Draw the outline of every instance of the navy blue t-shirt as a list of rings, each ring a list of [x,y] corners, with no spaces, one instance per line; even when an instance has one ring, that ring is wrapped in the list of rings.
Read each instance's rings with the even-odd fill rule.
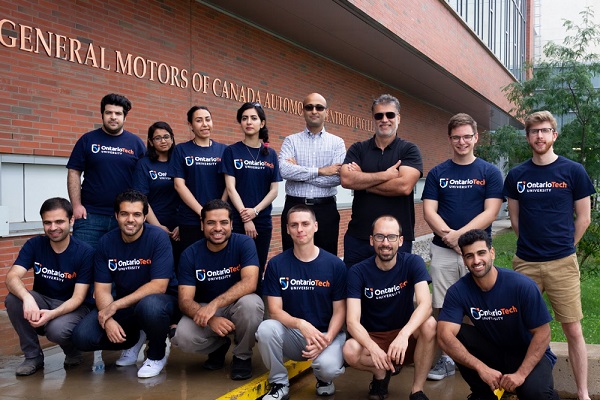
[[[194,300],[199,303],[208,303],[226,291],[241,279],[241,269],[250,266],[258,267],[259,263],[255,245],[252,239],[245,235],[232,233],[225,248],[217,252],[213,252],[207,248],[206,239],[202,239],[191,245],[182,253],[178,270],[178,279],[180,285],[196,287]]]
[[[537,165],[529,160],[515,167],[509,171],[504,184],[504,196],[519,201],[519,216],[518,220],[519,234],[516,255],[523,260],[533,262],[542,262],[560,259],[575,253],[574,236],[574,202],[595,193],[594,185],[582,165],[559,155],[557,160],[550,164],[543,166]]]
[[[91,246],[71,236],[68,247],[60,254],[55,253],[51,246],[50,241],[47,236],[38,236],[30,239],[24,244],[14,264],[22,266],[28,270],[34,267],[34,279],[33,290],[43,295],[53,299],[65,301],[71,298],[76,284],[93,284],[93,272],[94,250]],[[91,301],[91,286],[86,301]]]
[[[109,135],[100,128],[85,134],[76,142],[68,162],[66,168],[84,172],[81,190],[81,201],[87,212],[95,214],[108,215],[114,215],[113,204],[116,195],[132,187],[132,175],[137,162],[144,154],[146,150],[143,141],[132,133],[124,130],[120,135],[116,136]]]
[[[166,226],[171,230],[175,228],[179,223],[177,216],[180,199],[178,194],[174,188],[173,178],[168,176],[169,162],[153,161],[147,157],[143,157],[138,162],[133,177],[133,188],[147,195],[149,203],[155,215],[161,224]]]
[[[95,259],[95,281],[102,283],[115,283],[116,299],[122,298],[134,292],[140,287],[154,279],[170,279],[167,294],[177,295],[177,280],[175,276],[172,249],[168,234],[158,227],[145,223],[142,234],[136,241],[129,243],[124,242],[119,228],[114,229],[103,236],[99,242]]]
[[[220,166],[226,145],[211,140],[211,145],[207,147],[198,146],[192,140],[177,145],[174,150],[170,162],[168,175],[174,178],[181,178],[185,180],[186,185],[197,200],[202,205],[211,200],[221,198],[224,192],[225,186],[223,175],[219,173]],[[182,201],[180,209],[180,221],[182,225],[200,226],[200,217]]]
[[[263,284],[263,296],[281,297],[283,309],[292,316],[306,320],[322,332],[326,332],[333,314],[333,302],[346,299],[347,267],[339,258],[321,249],[317,258],[309,262],[304,262],[296,258],[291,248],[270,259],[265,272]]]
[[[524,275],[511,270],[494,267],[499,273],[495,284],[491,290],[484,292],[477,285],[469,272],[448,289],[441,312],[439,316],[439,321],[445,321],[461,325],[464,316],[468,317],[476,329],[485,337],[502,349],[511,349],[520,354],[525,354],[532,338],[531,330],[539,327],[551,321],[552,319],[537,286],[531,279]],[[546,351],[546,355],[553,365],[556,361],[556,357],[548,347]]]
[[[374,256],[352,266],[348,272],[348,298],[354,298],[361,299],[361,325],[369,332],[384,332],[403,328],[409,320],[414,310],[413,298],[414,294],[414,286],[418,283],[424,281],[430,283],[431,279],[427,271],[424,260],[420,256],[408,253],[398,252],[396,265],[389,271],[380,270],[376,265]]]
[[[220,172],[236,178],[236,189],[246,208],[254,208],[264,198],[269,191],[272,183],[282,181],[280,174],[277,153],[271,148],[267,156],[262,154],[263,145],[259,149],[250,148],[240,141],[227,147],[223,154],[223,161],[220,166]],[[262,210],[253,221],[257,230],[272,230],[271,212],[272,204]],[[242,229],[243,225],[239,213],[234,212],[233,225],[238,229]]]
[[[422,195],[422,199],[434,200],[438,202],[438,213],[451,229],[457,230],[463,227],[484,210],[485,200],[492,198],[502,199],[503,183],[502,175],[498,168],[483,160],[477,158],[469,165],[460,165],[448,160],[436,166],[428,173]],[[447,247],[440,236],[434,234],[433,243],[442,247]],[[485,229],[491,236],[491,225]]]
[[[385,214],[393,215],[399,222],[402,228],[404,239],[410,241],[414,240],[415,211],[414,206],[414,190],[409,196],[384,196],[368,192],[367,190],[355,190],[353,199],[351,220],[348,225],[348,233],[353,237],[369,241],[371,226],[375,219]],[[419,148],[414,144],[398,137],[388,146],[383,151],[377,147],[373,136],[372,138],[362,142],[354,143],[347,152],[344,164],[354,162],[358,164],[363,172],[368,173],[383,171],[392,166],[400,160],[402,161],[401,166],[408,166],[417,169],[422,177],[423,169],[422,159]]]

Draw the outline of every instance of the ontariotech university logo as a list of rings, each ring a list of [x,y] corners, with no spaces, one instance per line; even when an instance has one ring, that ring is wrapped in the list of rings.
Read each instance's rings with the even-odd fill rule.
[[[374,292],[373,288],[369,288],[365,287],[364,290],[364,294],[366,298],[371,299],[373,298]]]
[[[157,173],[155,170],[149,170],[149,176],[150,176],[152,180],[156,180],[158,178],[158,174]]]
[[[502,320],[506,316],[512,314],[518,313],[517,307],[513,305],[513,306],[506,308],[502,307],[498,309],[492,310],[485,310],[478,307],[471,307],[470,309],[471,315],[474,320]]]
[[[471,178],[464,179],[460,179],[440,178],[439,183],[440,188],[444,189],[445,188],[469,188],[475,186],[485,186],[487,180],[483,179]]]
[[[97,153],[100,151],[100,147],[102,147],[98,144],[92,144],[91,149],[92,153],[96,154]]]
[[[235,169],[241,170],[242,169],[244,165],[243,163],[243,159],[235,159],[234,161],[234,165]]]
[[[138,259],[123,260],[113,259],[108,259],[108,267],[111,272],[118,270],[123,271],[132,270],[136,270],[140,269],[144,265],[152,265],[152,259],[146,259],[140,258]]]
[[[549,192],[553,189],[567,189],[568,187],[567,182],[546,181],[544,182],[529,182],[523,180],[516,183],[516,187],[519,194],[526,192],[528,193],[532,193],[536,192],[540,193],[545,192]]]

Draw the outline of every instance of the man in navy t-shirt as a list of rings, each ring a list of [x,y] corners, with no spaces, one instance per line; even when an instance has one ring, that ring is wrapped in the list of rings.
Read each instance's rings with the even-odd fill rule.
[[[144,154],[146,150],[142,139],[122,128],[131,107],[130,101],[123,96],[115,94],[107,94],[101,101],[102,127],[84,134],[76,143],[66,166],[68,168],[67,185],[70,199],[73,205],[75,221],[73,229],[73,236],[88,243],[95,248],[101,236],[107,232],[117,227],[113,212],[113,202],[116,195],[132,187],[132,175],[137,162]]]
[[[453,150],[452,158],[436,166],[428,173],[422,195],[424,218],[434,233],[434,237],[431,246],[431,260],[429,272],[432,279],[432,287],[434,316],[439,315],[447,289],[467,273],[457,242],[461,235],[471,229],[484,229],[491,234],[491,224],[495,220],[502,203],[502,176],[498,168],[474,156],[474,147],[478,140],[477,124],[471,116],[461,113],[450,118],[448,125],[448,138]],[[447,355],[442,355],[428,375],[428,379],[439,380],[455,373],[455,365]]]
[[[178,320],[180,314],[177,305],[177,282],[175,277],[171,245],[168,234],[159,227],[144,223],[148,210],[148,202],[145,195],[137,191],[129,190],[118,195],[114,203],[115,216],[120,228],[111,231],[101,238],[95,255],[95,295],[97,310],[92,311],[76,328],[73,334],[73,340],[79,349],[86,351],[127,349],[117,361],[118,366],[132,365],[136,363],[139,351],[144,340],[139,340],[141,334],[148,338],[147,358],[138,372],[138,378],[149,378],[159,374],[167,363],[166,340],[170,325]],[[113,285],[116,294],[113,298]]]
[[[439,317],[438,330],[438,341],[443,350],[455,360],[459,367],[462,376],[469,385],[472,392],[470,399],[493,400],[497,398],[493,391],[500,389],[516,393],[521,400],[559,400],[558,396],[553,387],[552,369],[556,359],[549,347],[551,332],[549,324],[551,318],[536,284],[530,279],[513,271],[498,268],[493,265],[495,254],[490,237],[484,230],[471,230],[460,237],[458,244],[462,251],[464,261],[470,273],[449,288]],[[463,323],[463,316],[468,317],[472,324]]]
[[[549,111],[538,111],[525,118],[526,138],[533,152],[532,158],[510,170],[504,184],[504,193],[508,199],[508,208],[512,227],[518,237],[516,254],[513,260],[513,269],[530,277],[536,282],[540,290],[547,293],[557,321],[561,324],[569,346],[569,354],[579,400],[589,400],[587,379],[588,373],[587,352],[580,322],[583,317],[580,292],[580,275],[575,246],[583,236],[591,220],[591,203],[590,196],[595,190],[591,180],[582,165],[554,153],[553,144],[558,136],[556,120]]]
[[[7,273],[6,284],[9,291],[5,303],[10,320],[18,335],[25,360],[16,369],[16,376],[25,376],[33,374],[44,365],[44,356],[38,340],[38,334],[44,335],[51,341],[60,345],[65,354],[64,368],[76,366],[82,362],[82,355],[71,342],[71,334],[74,328],[93,306],[92,300],[88,290],[93,278],[92,267],[94,251],[90,246],[70,236],[70,229],[74,221],[72,205],[64,198],[50,198],[43,203],[40,210],[45,236],[37,236],[28,240],[20,251],[15,263]],[[28,290],[23,281],[27,271],[33,268],[34,272],[33,290]]]
[[[337,257],[321,249],[314,244],[314,237],[318,227],[314,211],[306,205],[295,205],[287,212],[287,231],[294,244],[293,248],[287,250],[270,260],[264,276],[263,293],[267,297],[270,319],[261,323],[257,333],[258,346],[264,363],[269,370],[270,391],[265,395],[264,400],[282,399],[289,394],[289,379],[283,357],[295,360],[312,360],[312,369],[317,379],[316,394],[322,396],[334,395],[336,389],[332,380],[344,372],[342,350],[346,335],[342,330],[346,309],[346,268],[344,263]]]
[[[400,105],[398,99],[388,94],[383,94],[372,103],[372,111],[375,129],[375,134],[371,139],[353,144],[349,149],[340,172],[341,183],[343,187],[354,191],[352,214],[344,240],[344,262],[349,267],[373,255],[374,252],[369,240],[369,232],[375,219],[382,215],[393,215],[400,223],[405,236],[400,251],[410,253],[414,239],[415,212],[414,207],[414,187],[422,175],[423,165],[420,150],[416,145],[398,137],[397,132],[400,121]]]
[[[254,293],[256,289],[259,277],[258,258],[255,245],[250,237],[240,234],[232,233],[232,223],[233,211],[228,203],[218,198],[203,205],[201,212],[202,227],[204,238],[188,247],[181,255],[178,272],[179,282],[179,303],[183,316],[179,322],[172,343],[185,352],[210,354],[203,368],[214,370],[223,368],[226,354],[231,343],[228,334],[235,333],[235,340],[230,379],[237,380],[244,380],[252,377],[252,350],[255,344],[255,334],[264,314],[264,305],[260,297]]]
[[[372,372],[373,376],[368,398],[386,398],[388,394],[388,386],[391,375],[399,372],[402,365],[406,365],[414,362],[415,368],[410,400],[428,400],[422,390],[434,356],[436,325],[436,320],[432,317],[431,296],[428,285],[430,278],[423,260],[420,256],[398,251],[403,240],[401,227],[396,219],[388,214],[374,220],[370,240],[375,252],[374,256],[352,266],[348,272],[347,327],[352,338],[347,341],[343,349],[344,357],[349,365],[360,370]],[[413,304],[413,296],[416,300],[417,308]]]

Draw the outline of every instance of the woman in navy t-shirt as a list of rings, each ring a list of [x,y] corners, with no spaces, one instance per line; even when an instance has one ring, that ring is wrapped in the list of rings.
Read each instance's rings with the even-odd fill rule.
[[[272,203],[278,194],[278,184],[282,179],[280,175],[277,155],[275,151],[269,148],[268,130],[266,124],[266,115],[260,103],[244,103],[237,113],[237,120],[244,134],[244,139],[227,147],[224,152],[220,171],[224,173],[226,186],[229,199],[237,213],[234,213],[233,224],[233,232],[245,234],[254,239],[259,259],[260,277],[266,263],[272,234],[272,222],[271,217]]]
[[[173,178],[168,175],[169,162],[175,146],[174,133],[168,122],[158,121],[151,125],[148,130],[146,155],[138,161],[133,177],[133,188],[143,193],[148,197],[149,207],[147,218],[147,222],[163,229],[169,234],[172,243],[175,260],[178,261],[179,249],[179,230],[178,211],[180,199],[174,188]]]

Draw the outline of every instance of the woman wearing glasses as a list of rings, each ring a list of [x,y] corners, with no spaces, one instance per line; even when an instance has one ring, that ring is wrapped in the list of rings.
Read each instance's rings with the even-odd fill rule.
[[[148,130],[146,155],[138,161],[133,180],[133,188],[143,193],[148,197],[149,207],[147,218],[148,223],[158,226],[167,232],[173,241],[179,241],[179,231],[177,215],[180,199],[174,188],[173,179],[168,176],[169,160],[174,149],[175,144],[173,131],[169,124],[161,120],[151,125]]]
[[[278,194],[278,184],[282,179],[280,175],[277,155],[275,151],[269,148],[269,139],[265,113],[260,103],[245,103],[237,112],[237,119],[244,135],[244,139],[227,147],[223,155],[221,170],[225,175],[225,181],[229,199],[237,213],[234,212],[233,225],[233,232],[245,234],[254,239],[257,250],[261,278],[267,259],[272,233],[272,221],[271,217],[272,203]],[[260,294],[260,282],[257,292]]]
[[[219,165],[226,145],[213,141],[210,137],[213,127],[212,115],[206,106],[193,106],[187,113],[188,124],[194,136],[192,140],[176,145],[170,165],[169,173],[174,179],[175,190],[179,193],[182,203],[180,209],[180,234],[182,251],[195,242],[203,238],[200,221],[200,216],[202,205],[211,200],[221,198],[226,198],[224,181],[222,176],[219,172]]]

